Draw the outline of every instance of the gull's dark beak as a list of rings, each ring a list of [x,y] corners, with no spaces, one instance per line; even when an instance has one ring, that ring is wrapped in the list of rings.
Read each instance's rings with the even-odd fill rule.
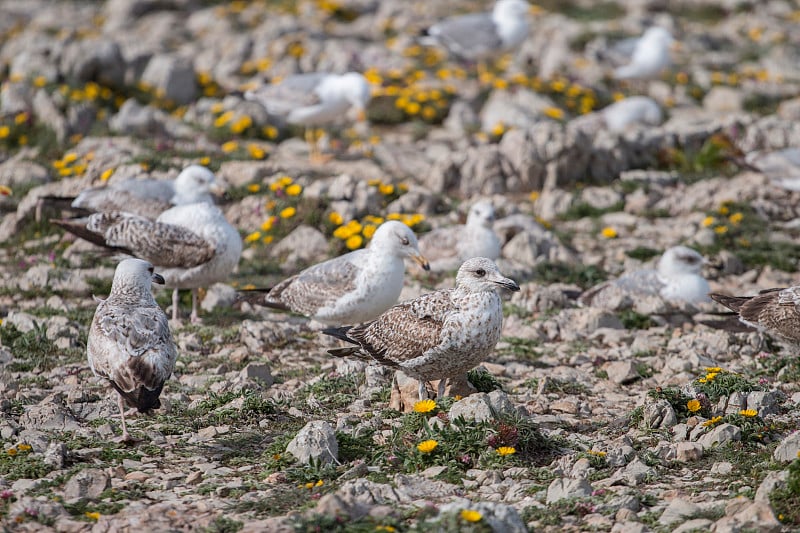
[[[508,290],[515,292],[520,290],[519,285],[514,281],[508,278],[500,278],[499,280],[493,281],[501,287]]]
[[[413,259],[417,263],[426,271],[430,271],[430,266],[428,261],[425,257],[418,253],[411,254],[412,261]]]
[[[158,284],[163,285],[165,284],[165,280],[163,276],[159,274],[153,272],[152,277],[152,282]]]

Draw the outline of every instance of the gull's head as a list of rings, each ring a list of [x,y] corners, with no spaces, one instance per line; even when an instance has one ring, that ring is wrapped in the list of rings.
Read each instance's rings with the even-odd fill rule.
[[[371,87],[366,79],[362,74],[354,72],[349,72],[340,76],[342,90],[345,97],[350,103],[359,113],[359,119],[362,120],[365,118],[365,110],[371,99],[372,93]]]
[[[658,263],[657,269],[659,274],[666,277],[691,274],[700,274],[702,267],[705,262],[703,256],[696,251],[685,246],[676,246],[670,248],[664,252]]]
[[[470,293],[481,292],[495,291],[499,289],[505,289],[513,291],[521,290],[517,283],[510,279],[502,276],[495,262],[490,259],[482,257],[475,257],[464,262],[459,269],[456,278],[456,286],[460,289],[465,289]]]
[[[425,270],[430,270],[429,262],[422,256],[419,250],[417,238],[413,231],[404,223],[397,221],[387,221],[377,228],[373,236],[369,246],[372,249],[390,253],[401,258],[409,257],[416,262]]]
[[[647,29],[642,36],[642,42],[657,46],[660,46],[666,48],[670,47],[674,41],[672,34],[665,28],[658,26],[654,26]]]
[[[153,265],[147,261],[139,259],[132,258],[123,260],[119,263],[116,269],[112,285],[112,293],[119,292],[129,292],[133,290],[143,290],[149,292],[152,283],[164,284],[166,280],[160,275],[155,273]]]
[[[225,188],[217,181],[214,173],[206,167],[199,165],[190,165],[183,169],[175,180],[175,194],[170,202],[176,205],[187,204],[205,201],[211,202],[210,194],[220,196],[225,193]]]
[[[525,18],[531,9],[531,5],[526,0],[497,0],[493,9],[493,12],[496,17],[503,18],[514,19]]]
[[[493,205],[487,201],[480,201],[473,204],[470,209],[467,218],[467,226],[482,226],[490,229],[495,219],[495,214]]]

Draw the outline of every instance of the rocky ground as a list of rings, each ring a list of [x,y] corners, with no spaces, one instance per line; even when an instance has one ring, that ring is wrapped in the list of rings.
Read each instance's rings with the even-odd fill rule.
[[[80,2],[0,1],[0,318],[0,520],[5,530],[404,531],[788,531],[800,529],[800,388],[797,349],[756,333],[714,329],[717,308],[681,309],[659,300],[623,301],[611,310],[577,306],[575,296],[583,289],[645,264],[674,244],[691,245],[709,257],[712,289],[743,294],[796,282],[798,193],[781,188],[747,162],[750,153],[800,145],[800,7],[796,1],[548,1],[539,3],[529,38],[518,52],[482,74],[415,43],[414,34],[446,14],[487,9],[489,3],[355,0],[202,2],[193,0]],[[310,263],[363,245],[379,221],[396,216],[420,232],[460,221],[478,196],[492,199],[500,217],[495,227],[505,243],[500,268],[523,288],[505,303],[504,336],[491,358],[441,401],[414,406],[414,383],[376,367],[326,356],[330,343],[301,318],[236,304],[234,288],[268,285]],[[174,378],[166,384],[161,411],[129,423],[140,445],[121,447],[115,399],[87,367],[84,346],[97,295],[107,294],[116,260],[71,239],[46,221],[67,213],[38,199],[141,174],[168,177],[190,162],[208,165],[230,185],[226,215],[242,232],[246,249],[237,273],[205,292],[203,324],[172,323],[180,354]],[[367,128],[331,127],[321,142],[334,159],[323,165],[310,165],[301,133],[239,96],[254,81],[314,70],[363,70],[375,88]],[[613,43],[658,23],[682,41],[671,70],[658,80],[623,84],[610,79]],[[631,94],[649,94],[665,109],[665,123],[613,133],[598,125],[598,109]],[[410,265],[405,298],[452,283],[452,275],[429,276]],[[171,297],[163,290],[156,297],[166,309]]]

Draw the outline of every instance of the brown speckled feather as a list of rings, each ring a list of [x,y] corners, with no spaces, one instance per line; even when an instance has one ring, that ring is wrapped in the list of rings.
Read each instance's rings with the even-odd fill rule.
[[[271,289],[263,299],[263,305],[285,309],[290,309],[298,313],[309,315],[314,315],[320,308],[332,305],[345,293],[352,291],[356,288],[356,280],[358,273],[358,268],[341,256],[335,260],[325,262],[312,266],[296,275],[286,279]]]
[[[800,342],[800,286],[786,288],[776,288],[763,290],[758,295],[750,297],[734,297],[711,293],[710,297],[716,301],[739,313],[740,320],[744,323],[752,326],[778,335],[795,342]]]

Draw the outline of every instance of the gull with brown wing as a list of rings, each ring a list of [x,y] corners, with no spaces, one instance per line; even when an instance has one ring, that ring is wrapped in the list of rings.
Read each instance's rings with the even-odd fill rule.
[[[433,292],[394,306],[373,321],[361,325],[327,329],[322,332],[357,346],[327,350],[336,357],[352,356],[375,361],[382,365],[402,371],[419,380],[419,398],[424,399],[427,394],[425,382],[439,379],[438,398],[444,395],[446,380],[463,374],[484,360],[500,339],[503,319],[500,289],[515,291],[520,289],[516,282],[501,275],[495,263],[490,259],[480,257],[467,260],[458,270],[455,288]]]
[[[800,285],[787,288],[775,288],[763,290],[754,296],[729,296],[711,292],[709,296],[714,300],[737,313],[741,322],[752,327],[775,334],[795,343],[800,343]]]
[[[177,355],[177,351],[169,329],[167,316],[154,300],[151,291],[151,282],[163,284],[165,278],[155,273],[151,263],[137,259],[125,259],[117,267],[108,299],[101,300],[95,312],[88,335],[87,346],[88,361],[94,374],[106,379],[117,392],[124,442],[132,441],[126,425],[124,408],[125,404],[143,413],[161,407],[159,396],[165,382],[173,372]]]

